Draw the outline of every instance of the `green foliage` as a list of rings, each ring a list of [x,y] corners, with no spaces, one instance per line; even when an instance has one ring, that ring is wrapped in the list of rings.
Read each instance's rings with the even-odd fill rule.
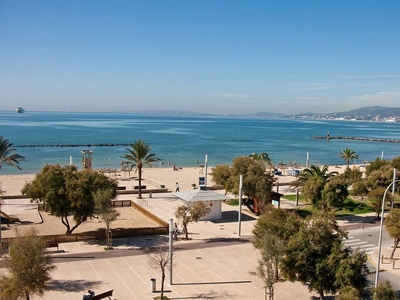
[[[232,190],[229,191],[238,196],[239,188],[239,179],[240,175],[243,175],[243,186],[242,190],[243,194],[247,196],[251,199],[257,197],[263,200],[269,198],[270,192],[272,189],[274,178],[270,173],[266,173],[265,168],[265,164],[261,161],[252,159],[248,157],[241,156],[234,159],[232,167],[232,175],[229,181],[231,182]]]
[[[346,198],[343,202],[336,206],[334,211],[336,216],[352,215],[357,214],[363,214],[373,212],[373,207],[366,202],[355,201],[355,200],[348,198]]]
[[[239,199],[235,199],[237,198],[233,199],[225,200],[224,203],[231,206],[238,206],[239,204]]]
[[[249,273],[259,277],[263,280],[266,288],[268,288],[269,299],[273,300],[274,289],[274,285],[278,280],[278,262],[279,254],[277,253],[282,247],[282,241],[277,237],[272,235],[268,235],[263,240],[264,244],[261,250],[261,259],[258,260],[256,271]]]
[[[122,157],[127,160],[126,165],[130,171],[135,168],[135,170],[138,174],[138,182],[139,186],[138,193],[138,198],[142,198],[141,188],[142,174],[142,169],[145,165],[151,167],[154,162],[160,161],[160,159],[156,157],[156,153],[150,153],[151,147],[143,140],[138,140],[131,144],[131,148],[127,148],[128,153]]]
[[[336,293],[338,289],[348,285],[360,288],[366,280],[364,271],[366,267],[365,262],[366,258],[364,254],[357,254],[353,255],[348,249],[343,249],[343,240],[346,236],[345,232],[340,229],[335,220],[333,214],[322,213],[318,213],[307,218],[303,226],[300,226],[298,232],[290,238],[285,248],[285,254],[281,262],[281,271],[286,278],[293,281],[296,280],[307,284],[310,290],[317,291],[323,300],[324,293]],[[343,267],[343,265],[351,265],[349,268]],[[355,270],[351,272],[350,268]]]
[[[350,286],[346,286],[342,288],[341,288],[339,292],[339,296],[338,296],[334,299],[339,300],[358,300],[360,299],[359,295],[359,291],[355,288]]]
[[[366,174],[368,177],[370,173],[376,170],[378,170],[385,166],[390,165],[390,162],[386,160],[381,160],[380,158],[376,158],[375,161],[366,166]]]
[[[256,271],[250,273],[259,276],[264,282],[269,291],[270,299],[273,294],[273,284],[279,280],[279,264],[285,252],[285,245],[298,230],[302,222],[300,218],[295,214],[282,209],[277,209],[269,205],[266,208],[254,227],[253,232],[254,238],[252,242],[254,247],[261,251],[261,259],[258,260],[258,265]]]
[[[397,156],[399,157],[395,157],[393,160],[392,158],[391,165],[398,170],[400,170],[400,156]]]
[[[273,206],[269,205],[263,213],[258,219],[254,227],[253,232],[254,237],[253,242],[253,246],[258,249],[262,249],[264,245],[264,238],[269,235],[277,236],[286,243],[292,236],[298,232],[299,228],[302,224],[302,220],[300,218],[296,213],[289,211],[281,209],[274,208]]]
[[[359,157],[358,156],[354,151],[349,148],[347,148],[343,150],[339,153],[340,158],[341,158],[346,161],[347,168],[349,168],[349,165],[351,161],[355,162]]]
[[[10,243],[10,255],[7,264],[8,262],[9,277],[5,276],[0,276],[0,283],[1,289],[0,294],[0,298],[5,299],[30,299],[30,295],[35,295],[43,296],[47,282],[51,279],[50,272],[55,268],[52,264],[52,260],[51,256],[45,253],[46,248],[45,243],[40,237],[38,237],[35,230],[33,229],[27,231],[25,236],[19,236]]]
[[[364,290],[368,283],[367,278],[368,269],[366,264],[367,260],[367,256],[363,253],[356,251],[352,253],[349,247],[344,249],[340,249],[339,253],[334,253],[331,255],[329,263],[334,268],[336,268],[335,275],[336,279],[335,281],[335,285],[340,288],[342,287],[351,286],[358,290],[359,294],[362,295]]]
[[[349,193],[348,190],[347,185],[343,179],[337,176],[336,176],[326,183],[322,192],[322,198],[323,200],[320,206],[325,207],[323,208],[329,209],[339,205],[341,203],[346,199]]]
[[[112,246],[111,227],[111,222],[117,219],[119,213],[113,208],[111,200],[115,197],[112,189],[101,190],[99,189],[93,193],[93,197],[95,204],[95,213],[100,215],[101,220],[106,223],[106,250],[109,250],[113,248]]]
[[[218,165],[213,168],[212,169],[212,179],[214,183],[218,186],[223,187],[227,192],[230,188],[228,184],[229,180],[231,176],[231,168],[227,165]]]
[[[250,154],[249,156],[251,159],[260,161],[264,163],[265,165],[269,167],[273,167],[273,166],[272,162],[267,153],[264,152],[259,154],[255,153]]]
[[[175,216],[182,225],[184,229],[185,233],[185,239],[188,240],[188,232],[187,228],[188,224],[192,222],[196,222],[209,213],[211,209],[208,207],[206,203],[198,201],[197,201],[190,205],[184,205],[178,206],[176,212],[175,211]]]
[[[378,287],[374,287],[371,291],[373,295],[372,299],[375,300],[397,300],[396,292],[388,281],[385,281],[378,284]]]
[[[78,172],[74,166],[46,165],[36,176],[34,180],[30,183],[25,184],[21,192],[33,200],[37,199],[44,203],[46,210],[49,209],[51,214],[60,218],[63,225],[67,228],[66,233],[70,234],[81,224],[93,215],[95,206],[93,196],[93,191],[111,189],[114,197],[116,196],[116,189],[117,185],[115,181],[103,175],[91,170],[86,170]],[[72,227],[68,216],[72,216],[75,223]]]
[[[326,165],[321,168],[312,164],[311,166],[298,175],[296,180],[292,184],[293,186],[301,188],[301,192],[310,203],[316,208],[326,207],[328,206],[323,197],[323,191],[327,182],[331,180],[331,178],[337,175],[337,172],[328,172],[328,166]]]
[[[225,165],[219,165],[213,168],[213,180],[217,185],[224,186],[225,190],[237,196],[239,195],[239,191],[240,175],[243,175],[243,180],[242,193],[251,199],[257,198],[264,203],[268,202],[270,199],[270,194],[273,186],[274,178],[272,174],[266,171],[266,165],[265,156],[262,154],[253,154],[248,157],[244,156],[235,157],[231,168]],[[267,158],[269,156],[265,154]]]
[[[374,211],[373,207],[370,201],[363,201],[355,200],[351,198],[347,198],[336,206],[335,206],[333,210],[336,216],[352,215],[369,213]],[[295,208],[299,216],[305,217],[318,211],[319,210],[314,208],[310,205],[302,205]],[[286,195],[282,198],[292,201],[295,201],[295,195]],[[300,196],[299,201],[301,204],[305,202],[304,196]]]
[[[20,168],[19,164],[21,161],[25,161],[25,157],[20,155],[16,153],[16,149],[11,147],[13,147],[13,143],[10,143],[8,139],[4,139],[0,134],[0,170],[4,164],[6,164],[17,168],[21,171],[21,166]]]
[[[362,178],[363,172],[361,172],[359,168],[346,168],[344,172],[343,173],[338,175],[338,177],[339,177],[345,181],[347,185],[351,185],[356,183],[363,179]]]
[[[392,259],[394,255],[400,241],[400,209],[398,208],[392,208],[386,218],[384,224],[389,234],[394,240],[394,244],[390,259],[391,258]]]

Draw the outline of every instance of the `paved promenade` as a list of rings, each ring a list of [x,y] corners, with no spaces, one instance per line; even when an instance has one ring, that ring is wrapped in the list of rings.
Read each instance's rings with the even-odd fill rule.
[[[170,284],[170,273],[168,268],[165,284],[166,295],[172,299],[264,299],[263,282],[256,276],[251,275],[250,271],[255,271],[259,254],[249,242],[256,218],[244,209],[239,237],[238,213],[237,208],[223,204],[222,220],[214,221],[202,221],[189,225],[190,241],[181,240],[174,242],[172,284]],[[152,237],[154,236],[114,240],[115,251],[103,251],[104,245],[95,241],[59,244],[60,253],[53,253],[56,269],[52,274],[53,282],[43,297],[31,297],[35,300],[42,299],[48,300],[57,299],[82,299],[82,295],[89,289],[99,293],[114,289],[113,299],[124,300],[136,299],[140,300],[151,299],[159,294],[152,292],[152,278],[156,279],[156,291],[160,291],[160,270],[154,270],[149,265],[148,256],[139,250],[161,243],[168,244],[168,237]],[[180,200],[169,194],[153,194],[151,199],[147,194],[140,204],[166,221],[173,218],[176,207],[181,204]],[[275,285],[275,300],[288,300],[317,299],[317,293],[309,293],[307,287],[299,283],[282,282]],[[400,262],[394,267],[385,260],[381,267],[395,276],[400,276]],[[120,198],[139,201],[132,195],[125,195]],[[342,219],[339,224],[346,226],[354,223]],[[376,252],[371,257],[371,263],[376,264]],[[15,214],[21,213],[21,207],[11,206],[18,210]],[[390,249],[383,249],[383,254],[387,255]],[[282,206],[291,205],[283,201]]]

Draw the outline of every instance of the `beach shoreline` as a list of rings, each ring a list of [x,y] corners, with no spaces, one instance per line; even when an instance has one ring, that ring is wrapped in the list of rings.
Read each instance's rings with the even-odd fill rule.
[[[13,217],[19,218],[23,229],[30,225],[34,226],[40,235],[64,234],[66,228],[61,222],[59,218],[52,216],[48,213],[44,212],[39,213],[37,209],[37,203],[31,203],[30,199],[21,197],[21,190],[25,184],[30,182],[35,179],[36,174],[22,174],[18,175],[0,175],[0,186],[4,196],[18,196],[13,199],[2,199],[2,205],[1,210]],[[160,194],[156,197],[167,198],[175,191],[177,181],[180,187],[180,191],[189,190],[194,188],[198,188],[200,177],[205,177],[206,169],[201,167],[182,167],[175,171],[171,168],[144,168],[142,175],[143,180],[142,183],[148,190],[156,189],[160,189],[161,185],[167,188],[168,192]],[[120,214],[117,220],[113,222],[112,228],[143,227],[156,227],[157,225],[130,207],[117,208]],[[137,174],[133,172],[112,172],[104,175],[116,179],[119,187],[125,187],[126,190],[132,190],[138,183],[137,178]],[[292,194],[296,191],[290,188],[289,184],[297,178],[293,176],[285,175],[287,167],[282,176],[275,176],[276,180],[276,184],[273,190],[283,194]],[[75,232],[83,232],[97,230],[104,227],[104,223],[97,219],[91,219],[79,226]],[[8,228],[4,223],[2,226],[2,237],[11,237],[16,236],[15,228],[20,226],[17,222]],[[131,194],[117,196],[117,200],[126,200],[137,201],[137,195]],[[207,168],[207,186],[213,186],[212,177],[212,167]],[[338,166],[329,166],[329,171],[336,171],[340,173],[346,169],[345,165]],[[146,202],[152,196],[147,193],[142,195]],[[363,169],[361,165],[351,165],[351,167],[358,167]]]
[[[194,184],[197,188],[199,185],[200,177],[207,177],[207,186],[213,186],[212,177],[212,167],[205,168],[200,166],[194,167],[179,167],[176,171],[172,167],[146,167],[142,169],[142,185],[146,185],[151,189],[156,189],[163,185],[170,191],[174,191],[176,182],[179,183],[181,190],[192,189]],[[20,195],[24,184],[33,181],[37,173],[31,173],[29,174],[10,174],[4,175],[0,174],[0,188],[3,192],[3,195]],[[137,185],[137,172],[133,171],[129,173],[115,169],[103,169],[108,171],[103,172],[106,176],[117,180],[119,186],[124,186],[128,189],[132,189],[133,185]],[[284,168],[278,167],[278,170],[282,172],[282,176],[275,176],[278,183],[287,183],[293,181],[296,177],[287,175],[288,171],[295,168],[285,166]],[[345,171],[347,165],[328,165],[328,171],[331,172],[335,171],[341,173]],[[358,168],[362,171],[366,170],[364,164],[351,164],[350,168]],[[302,170],[306,168],[298,166],[298,170]]]

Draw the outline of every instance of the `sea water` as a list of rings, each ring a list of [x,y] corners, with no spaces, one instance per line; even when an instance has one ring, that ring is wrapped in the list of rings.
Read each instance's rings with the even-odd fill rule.
[[[36,173],[46,164],[67,164],[71,162],[81,168],[82,150],[93,150],[93,168],[111,168],[120,169],[120,163],[131,144],[140,139],[144,140],[161,161],[152,167],[190,167],[205,163],[206,154],[208,165],[231,164],[234,158],[241,155],[247,156],[253,153],[267,153],[275,166],[282,162],[288,166],[292,165],[305,166],[309,157],[308,164],[325,165],[345,164],[338,154],[345,148],[351,148],[359,157],[358,164],[381,158],[390,159],[400,155],[400,144],[379,142],[344,140],[313,139],[312,136],[324,136],[329,132],[331,136],[339,136],[386,139],[400,139],[400,123],[356,121],[299,119],[284,118],[280,119],[210,116],[157,115],[146,114],[110,113],[28,112],[21,114],[13,112],[0,111],[0,135],[12,142],[18,154],[25,156],[26,160],[20,163],[22,171],[6,165],[0,170],[0,174]],[[97,144],[113,144],[118,146],[98,147]],[[41,147],[41,145],[59,145],[51,147]],[[77,147],[68,147],[72,144]]]

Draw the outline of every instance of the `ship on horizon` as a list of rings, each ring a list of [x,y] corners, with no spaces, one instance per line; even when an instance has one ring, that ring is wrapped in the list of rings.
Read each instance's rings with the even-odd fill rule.
[[[24,113],[25,111],[22,107],[18,107],[15,109],[17,113]]]

